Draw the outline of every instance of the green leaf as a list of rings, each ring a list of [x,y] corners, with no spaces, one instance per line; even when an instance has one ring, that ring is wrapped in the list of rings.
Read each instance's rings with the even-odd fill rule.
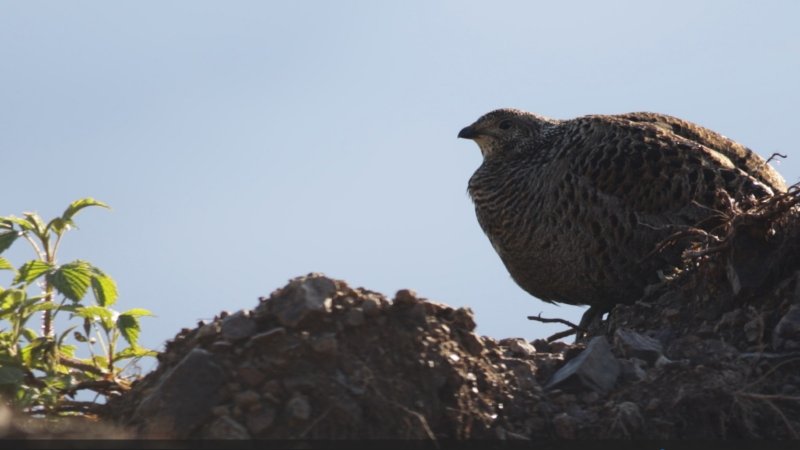
[[[16,385],[20,384],[23,380],[25,376],[25,372],[19,368],[15,367],[3,366],[0,369],[0,385]]]
[[[129,343],[131,347],[138,347],[138,338],[140,330],[139,321],[137,317],[132,315],[123,313],[117,318],[116,325],[124,339]]]
[[[59,344],[58,351],[64,356],[70,357],[71,358],[75,356],[75,353],[77,349],[74,345],[63,344]]]
[[[84,208],[92,206],[97,206],[107,208],[111,208],[106,204],[92,198],[85,198],[74,201],[70,204],[64,212],[60,218],[66,223],[70,223],[74,215]]]
[[[155,351],[141,347],[129,347],[117,352],[114,356],[114,360],[119,361],[125,359],[133,358],[150,357],[155,357],[158,353]]]
[[[123,315],[127,315],[135,317],[142,317],[147,316],[154,317],[154,314],[150,311],[146,309],[140,308],[134,308],[129,310],[122,313],[120,314]]]
[[[91,306],[87,306],[78,308],[72,313],[75,315],[94,322],[99,322],[107,332],[114,326],[114,311],[108,308],[95,305]]]
[[[16,289],[8,289],[0,292],[0,310],[14,310],[25,300],[26,294],[26,290]]]
[[[77,260],[60,266],[57,270],[48,275],[48,281],[62,294],[69,299],[78,302],[84,297],[90,285],[92,276],[91,267],[87,262],[81,260]]]
[[[104,368],[108,367],[108,360],[109,359],[104,356],[100,355],[96,355],[92,356],[91,361],[85,361],[87,362],[94,365],[96,367],[100,368]]]
[[[15,231],[8,231],[6,232],[0,233],[0,253],[1,253],[8,249],[14,242],[19,236],[19,232]]]
[[[51,301],[49,302],[41,301],[36,303],[35,303],[28,309],[28,313],[33,313],[41,311],[57,309],[58,305]]]
[[[110,306],[114,304],[118,297],[118,293],[116,285],[113,279],[95,267],[91,267],[93,274],[91,281],[91,285],[94,296],[98,304],[102,306]]]
[[[9,270],[16,271],[16,270],[6,258],[0,257],[0,270]]]
[[[20,267],[12,283],[14,284],[25,283],[30,283],[52,269],[52,265],[39,260],[31,260]]]
[[[33,229],[39,236],[45,236],[46,233],[45,228],[46,228],[41,218],[38,214],[30,212],[23,213],[26,220],[32,225]]]
[[[36,228],[28,221],[24,219],[13,216],[8,216],[3,218],[4,224],[15,224],[19,226],[22,230],[27,231],[32,231]]]
[[[39,336],[36,331],[30,328],[23,328],[22,332],[22,336],[29,342],[33,342],[35,340],[39,338]]]
[[[70,220],[64,220],[61,216],[53,219],[49,222],[46,229],[52,231],[60,236],[66,231],[67,231],[72,227],[74,227],[74,223]]]
[[[63,353],[63,349],[67,347],[69,347],[62,344],[64,340],[72,330],[73,330],[78,326],[71,326],[61,333],[60,337],[57,340],[57,346]],[[72,354],[68,355],[71,356],[75,353],[74,352],[74,347],[72,350]]]

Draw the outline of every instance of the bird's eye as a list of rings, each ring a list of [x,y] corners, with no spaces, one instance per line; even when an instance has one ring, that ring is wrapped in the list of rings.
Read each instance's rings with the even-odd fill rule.
[[[510,120],[503,120],[505,121],[500,122],[499,127],[500,129],[505,130],[510,129],[512,124]]]

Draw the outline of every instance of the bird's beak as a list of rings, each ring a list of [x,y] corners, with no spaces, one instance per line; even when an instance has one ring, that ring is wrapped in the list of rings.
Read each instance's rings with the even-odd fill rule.
[[[473,139],[479,135],[479,134],[472,126],[468,126],[464,128],[458,133],[458,138]]]

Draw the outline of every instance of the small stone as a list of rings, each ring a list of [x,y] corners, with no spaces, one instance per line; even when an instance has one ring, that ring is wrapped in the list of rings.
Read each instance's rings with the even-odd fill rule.
[[[542,389],[536,378],[537,364],[533,361],[513,358],[505,359],[505,363],[512,373],[513,375],[513,384],[524,391],[533,391],[531,390]]]
[[[311,415],[311,407],[306,397],[302,395],[294,395],[286,405],[286,410],[291,417],[298,420],[305,421],[309,419]]]
[[[777,350],[796,350],[800,348],[800,305],[795,304],[791,306],[787,312],[780,320],[773,331],[772,340],[773,347]]]
[[[278,396],[282,394],[283,390],[281,382],[273,379],[266,382],[261,388],[261,392],[265,394],[269,394],[273,396]]]
[[[750,343],[755,343],[761,340],[763,336],[764,327],[764,323],[760,315],[759,316],[747,322],[744,326],[744,332],[746,340]]]
[[[201,341],[205,341],[214,337],[220,332],[220,326],[218,322],[211,322],[200,327],[197,331],[196,338]]]
[[[394,300],[394,304],[400,306],[412,306],[420,302],[415,291],[407,289],[403,289],[396,292]]]
[[[475,329],[476,325],[474,318],[474,312],[469,308],[463,308],[463,307],[455,310],[453,314],[453,320],[452,325],[465,331],[472,331]]]
[[[631,358],[629,359],[624,359],[619,361],[620,365],[620,375],[622,380],[626,382],[638,382],[644,380],[646,377],[646,371],[641,367],[647,363],[637,358]]]
[[[661,408],[661,400],[658,398],[652,398],[645,407],[645,410],[649,412],[655,411]]]
[[[536,348],[524,339],[520,338],[508,338],[500,341],[500,345],[505,345],[511,351],[512,355],[517,356],[529,356],[536,353]]]
[[[261,408],[261,410],[249,415],[246,420],[246,424],[248,429],[253,435],[257,436],[261,435],[271,427],[275,420],[276,414],[275,409],[268,407]]]
[[[266,376],[264,372],[258,368],[253,366],[249,363],[246,363],[238,368],[237,372],[238,378],[246,384],[252,387],[260,385]]]
[[[257,325],[254,320],[250,318],[250,311],[239,311],[236,313],[228,316],[222,320],[221,327],[221,334],[224,339],[233,342],[240,341],[248,338],[254,334],[257,329]]]
[[[272,345],[273,341],[277,338],[286,335],[286,329],[282,327],[277,327],[267,331],[253,335],[250,339],[247,344],[248,345],[256,347],[268,347]]]
[[[580,397],[583,402],[588,404],[592,404],[598,401],[600,397],[599,396],[596,392],[592,391],[585,393]]]
[[[355,327],[363,325],[365,321],[364,317],[364,313],[362,309],[358,308],[355,308],[348,311],[345,315],[344,319],[344,323],[348,326]]]
[[[375,298],[370,296],[363,299],[362,304],[361,302],[361,307],[365,315],[370,316],[375,316],[379,314],[381,309],[381,304],[379,300]]]
[[[318,353],[327,354],[331,355],[337,353],[338,343],[335,334],[331,333],[326,333],[320,336],[319,336],[312,340],[311,345],[313,350]]]
[[[464,333],[459,333],[460,339],[463,346],[468,353],[473,356],[480,356],[485,349],[482,338],[471,332],[466,332]]]
[[[680,310],[675,308],[666,308],[662,311],[661,315],[668,320],[672,321],[679,318],[680,314]]]
[[[616,410],[617,418],[624,428],[624,432],[628,435],[635,435],[643,426],[644,420],[639,409],[638,405],[632,402],[622,402],[616,406]]]
[[[655,361],[654,366],[657,368],[661,368],[670,365],[674,363],[675,362],[662,355]]]
[[[223,416],[218,418],[209,426],[205,429],[204,436],[209,439],[250,439],[251,437],[245,427],[229,416]]]
[[[537,352],[545,352],[549,353],[550,351],[550,346],[548,342],[544,339],[536,339],[530,343],[533,345]]]
[[[552,424],[553,428],[557,436],[562,439],[575,439],[577,426],[575,419],[566,413],[560,413],[553,417]]]
[[[228,406],[226,405],[219,405],[212,408],[212,413],[213,415],[218,417],[225,416],[229,416],[230,414],[230,410]]]
[[[655,339],[633,331],[620,328],[614,334],[614,345],[624,357],[634,357],[646,361],[650,364],[653,364],[663,352],[663,348],[661,342]]]
[[[566,343],[561,341],[556,341],[551,343],[550,344],[550,353],[561,353],[565,351],[569,346],[570,345]]]
[[[304,371],[299,374],[285,379],[283,381],[283,385],[288,391],[301,390],[309,390],[320,385],[320,376]]]
[[[332,306],[332,299],[337,291],[335,282],[330,279],[319,274],[312,274],[294,279],[284,288],[279,291],[268,301],[259,305],[258,309],[265,309],[279,320],[281,324],[287,327],[295,327],[308,317],[330,313]]]
[[[614,385],[620,373],[619,363],[613,355],[606,339],[602,336],[593,337],[582,353],[570,360],[552,376],[545,387],[550,388],[558,386],[563,388],[570,387],[575,387],[587,388],[603,394],[610,390]]]
[[[245,410],[251,406],[260,402],[260,395],[256,392],[252,390],[247,390],[238,393],[234,395],[234,401],[236,405]]]
[[[218,354],[226,354],[231,353],[234,347],[231,342],[219,340],[220,341],[214,341],[211,345],[209,349],[211,351]]]

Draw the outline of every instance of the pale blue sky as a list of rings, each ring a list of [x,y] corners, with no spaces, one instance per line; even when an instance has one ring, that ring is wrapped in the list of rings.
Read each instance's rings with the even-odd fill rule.
[[[513,283],[478,226],[466,190],[466,182],[481,160],[476,144],[455,138],[458,130],[492,108],[516,107],[563,119],[585,114],[649,110],[680,116],[713,128],[767,155],[779,151],[791,156],[777,167],[791,184],[800,178],[800,154],[795,146],[800,98],[800,1],[686,1],[540,2],[520,1],[289,2],[192,0],[163,2],[53,1],[0,1],[0,147],[3,171],[0,216],[34,209],[47,216],[58,214],[73,199],[91,195],[112,205],[113,211],[87,211],[77,218],[80,228],[65,239],[61,262],[83,257],[97,264],[117,280],[121,294],[119,308],[146,307],[159,316],[143,323],[143,343],[157,348],[180,329],[222,311],[248,308],[292,277],[316,270],[392,296],[398,288],[411,288],[432,300],[475,309],[480,332],[496,337],[544,337],[562,328],[527,322],[529,313],[578,319],[582,308],[549,305],[530,297]],[[24,255],[20,249],[7,255],[19,262]]]

